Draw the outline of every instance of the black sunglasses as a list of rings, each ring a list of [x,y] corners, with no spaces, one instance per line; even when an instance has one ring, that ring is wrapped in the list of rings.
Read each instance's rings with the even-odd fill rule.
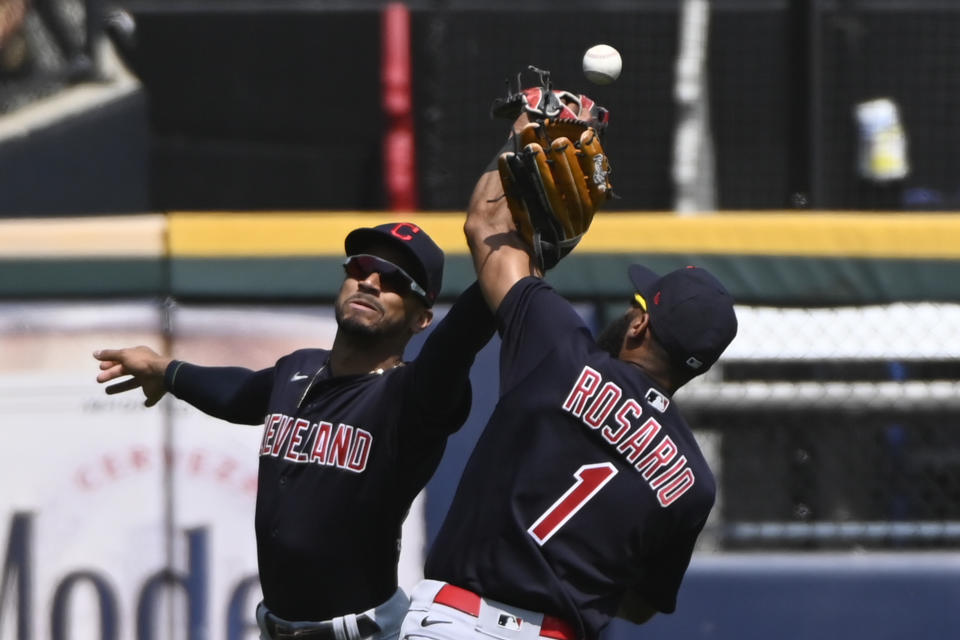
[[[375,256],[367,254],[358,254],[347,257],[343,264],[347,276],[359,280],[364,280],[372,273],[379,273],[380,281],[388,290],[401,294],[411,291],[426,302],[427,298],[426,291],[406,272],[396,264]]]

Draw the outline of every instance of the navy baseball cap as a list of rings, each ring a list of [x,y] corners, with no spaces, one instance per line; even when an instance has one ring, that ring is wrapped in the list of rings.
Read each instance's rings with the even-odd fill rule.
[[[348,256],[367,252],[367,248],[371,245],[385,242],[396,247],[410,258],[410,275],[419,286],[427,293],[423,300],[427,307],[432,306],[441,290],[444,261],[444,253],[436,243],[418,226],[409,222],[391,222],[368,228],[359,228],[352,231],[345,237],[345,251]]]
[[[717,360],[736,335],[738,325],[732,296],[714,276],[704,269],[691,266],[673,271],[662,276],[641,265],[631,265],[627,271],[637,293],[637,300],[650,316],[650,325],[656,339],[679,366],[696,375],[707,371]]]

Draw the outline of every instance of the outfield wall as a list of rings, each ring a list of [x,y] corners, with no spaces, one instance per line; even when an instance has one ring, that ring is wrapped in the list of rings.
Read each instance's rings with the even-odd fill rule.
[[[472,280],[473,273],[462,231],[463,213],[393,213],[323,212],[205,213],[173,212],[130,216],[0,220],[0,298],[101,296],[173,296],[179,299],[260,299],[331,300],[339,286],[342,239],[351,228],[403,218],[424,226],[447,252],[448,262],[442,298],[450,300]],[[740,303],[791,305],[868,304],[896,301],[960,301],[960,214],[818,213],[814,214],[772,213],[726,213],[693,217],[641,213],[601,213],[575,253],[547,276],[567,296],[593,299],[622,297],[626,283],[625,265],[640,261],[660,271],[693,264],[710,268],[725,282]]]

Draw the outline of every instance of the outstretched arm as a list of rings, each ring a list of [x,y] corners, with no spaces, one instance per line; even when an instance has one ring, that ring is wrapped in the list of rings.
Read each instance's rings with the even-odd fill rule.
[[[464,228],[478,280],[488,305],[492,311],[496,311],[507,293],[517,281],[528,276],[542,276],[534,261],[529,247],[517,232],[503,190],[498,170],[484,172],[476,184],[468,206],[467,216]]]
[[[235,423],[246,424],[259,424],[265,415],[273,383],[273,368],[256,371],[239,367],[206,367],[173,360],[144,346],[122,349],[105,349],[94,352],[94,357],[100,361],[100,371],[96,381],[103,383],[125,376],[131,377],[106,387],[106,393],[113,394],[141,388],[145,396],[145,406],[153,406],[169,391],[208,415]]]
[[[437,424],[450,431],[460,426],[461,422],[448,419],[465,407],[469,407],[471,399],[471,387],[469,383],[469,374],[477,353],[483,348],[494,334],[496,327],[494,316],[488,308],[478,285],[474,283],[464,291],[427,339],[413,365],[417,369],[413,381],[413,396],[417,399],[426,416],[439,419]]]

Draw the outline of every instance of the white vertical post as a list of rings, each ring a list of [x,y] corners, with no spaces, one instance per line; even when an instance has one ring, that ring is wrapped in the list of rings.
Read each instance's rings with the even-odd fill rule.
[[[680,28],[678,54],[676,62],[674,95],[678,115],[675,133],[672,175],[675,189],[674,208],[678,214],[687,215],[716,209],[716,192],[713,149],[709,118],[709,96],[706,74],[706,65],[709,37],[709,0],[683,0],[680,9]]]

